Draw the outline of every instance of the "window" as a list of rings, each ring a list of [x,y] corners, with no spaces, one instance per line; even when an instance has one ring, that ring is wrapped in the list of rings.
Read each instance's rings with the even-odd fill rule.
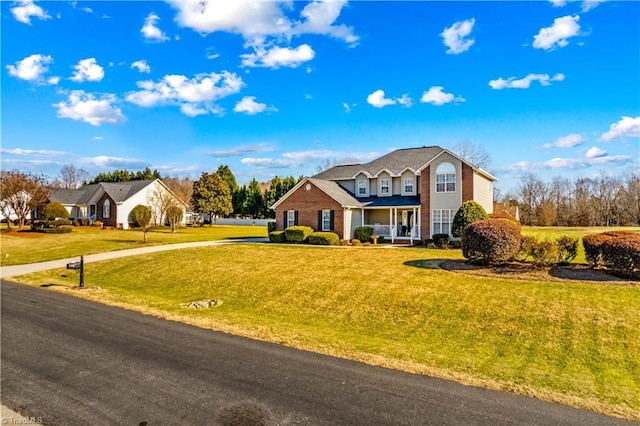
[[[367,189],[368,182],[365,180],[358,180],[358,188],[357,192],[358,196],[367,196],[368,192],[368,187]]]
[[[296,211],[292,210],[288,210],[287,213],[287,222],[285,225],[285,227],[295,226],[296,224]]]
[[[438,209],[433,211],[433,221],[432,234],[450,234],[451,230],[451,226],[455,212],[454,210],[446,209]]]
[[[413,193],[414,191],[414,181],[413,177],[409,177],[404,179],[404,193]]]
[[[380,179],[380,194],[382,194],[386,195],[390,194],[390,183],[388,178],[382,178],[384,179]]]
[[[332,230],[331,217],[331,210],[322,210],[322,231],[330,231]]]
[[[110,202],[108,199],[105,199],[104,203],[103,201],[103,212],[102,217],[105,218],[110,218]]]
[[[444,162],[437,166],[436,171],[436,192],[455,192],[456,173],[455,168],[451,163]]]

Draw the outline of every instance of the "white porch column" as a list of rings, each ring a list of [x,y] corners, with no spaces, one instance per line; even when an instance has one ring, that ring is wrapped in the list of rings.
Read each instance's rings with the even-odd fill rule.
[[[411,245],[413,242],[413,235],[415,231],[416,221],[416,209],[417,208],[413,207],[412,212],[412,223],[410,235],[410,239]]]
[[[393,224],[393,209],[390,208],[389,212],[390,216],[390,228],[391,240],[392,244],[394,243],[394,239]]]
[[[365,220],[364,213],[365,215],[364,211],[365,212],[364,208],[361,208],[361,226],[364,226],[365,224]]]

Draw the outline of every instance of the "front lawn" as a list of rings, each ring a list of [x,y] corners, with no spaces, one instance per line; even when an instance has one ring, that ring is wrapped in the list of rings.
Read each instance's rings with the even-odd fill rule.
[[[218,240],[230,238],[255,237],[267,237],[267,227],[251,226],[214,225],[194,228],[183,228],[172,234],[168,228],[161,227],[150,230],[148,234],[148,244],[143,244],[143,232],[139,229],[121,230],[110,230],[91,227],[73,227],[73,232],[68,234],[47,234],[32,232],[27,229],[19,232],[15,227],[11,232],[6,232],[6,228],[0,234],[0,265],[5,266],[38,262],[139,247],[149,245],[155,245],[199,241]]]
[[[640,286],[631,284],[535,281],[475,276],[432,268],[442,259],[461,259],[460,250],[429,250],[418,248],[330,247],[264,245],[234,245],[182,250],[88,264],[86,268],[87,289],[71,293],[94,300],[204,327],[385,366],[457,380],[465,383],[506,390],[640,420]],[[19,280],[36,285],[56,283],[68,286],[77,285],[77,276],[61,277],[62,269],[22,276]],[[206,309],[189,309],[180,304],[203,299],[217,299],[221,305]]]

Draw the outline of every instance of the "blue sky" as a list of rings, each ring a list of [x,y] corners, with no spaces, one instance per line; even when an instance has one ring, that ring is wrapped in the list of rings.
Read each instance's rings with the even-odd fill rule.
[[[466,140],[487,150],[492,158],[488,168],[499,180],[497,186],[504,192],[514,188],[522,172],[534,172],[543,178],[589,176],[604,172],[619,175],[638,167],[640,139],[640,3],[604,1],[469,2],[265,1],[171,1],[163,2],[62,2],[2,1],[1,154],[2,170],[16,169],[56,176],[63,164],[73,164],[94,174],[115,169],[157,168],[162,174],[198,177],[202,171],[213,171],[221,164],[228,164],[240,182],[267,180],[276,175],[312,175],[321,160],[359,159],[363,163],[397,148],[438,145],[449,149]]]

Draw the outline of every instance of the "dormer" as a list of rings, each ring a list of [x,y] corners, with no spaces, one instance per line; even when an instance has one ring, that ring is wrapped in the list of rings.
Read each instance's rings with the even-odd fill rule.
[[[369,186],[370,185],[369,181],[369,177],[362,173],[358,173],[355,178],[355,193],[356,197],[367,197],[370,195]]]
[[[392,178],[390,174],[386,171],[381,171],[377,176],[377,184],[378,182],[377,193],[378,197],[383,197],[392,196],[393,191],[392,182]]]

